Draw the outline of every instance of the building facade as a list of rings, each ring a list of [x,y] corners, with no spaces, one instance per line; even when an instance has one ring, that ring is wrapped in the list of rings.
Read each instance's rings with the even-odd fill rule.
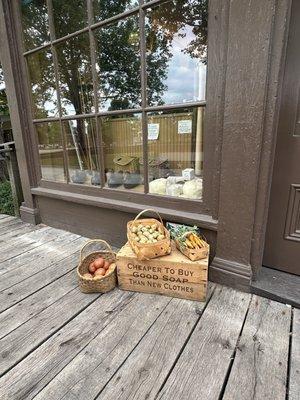
[[[41,222],[88,236],[101,237],[118,246],[126,241],[126,222],[145,208],[157,209],[165,220],[197,225],[202,229],[212,248],[210,274],[212,280],[248,290],[251,280],[256,279],[262,265],[299,275],[300,239],[300,141],[299,118],[300,58],[297,50],[300,34],[296,21],[300,16],[300,4],[295,0],[206,0],[166,1],[162,0],[110,2],[100,0],[56,1],[16,1],[0,0],[1,41],[0,54],[4,71],[24,196],[21,212],[22,220],[33,223]]]

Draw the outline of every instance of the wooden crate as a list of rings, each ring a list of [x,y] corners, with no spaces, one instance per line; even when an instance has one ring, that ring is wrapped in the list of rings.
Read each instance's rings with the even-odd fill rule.
[[[119,287],[123,290],[135,291],[147,293],[154,293],[191,300],[205,301],[207,289],[208,269],[208,257],[198,261],[191,261],[177,250],[174,244],[172,244],[172,254],[147,261],[139,261],[128,243],[122,248],[117,255],[117,270]]]

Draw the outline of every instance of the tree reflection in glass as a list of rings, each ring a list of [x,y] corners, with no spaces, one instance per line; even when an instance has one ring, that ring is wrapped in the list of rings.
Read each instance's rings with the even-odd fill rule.
[[[71,115],[72,121],[62,121],[66,141],[71,182],[100,185],[98,158],[99,150],[96,145],[96,124],[93,118],[76,117],[96,112],[94,93],[95,88],[100,111],[109,111],[141,108],[142,102],[141,67],[141,40],[145,39],[146,59],[147,106],[187,103],[205,99],[205,91],[207,52],[207,30],[208,0],[169,0],[145,8],[145,38],[141,37],[139,13],[134,11],[132,15],[94,29],[96,58],[95,69],[98,78],[97,87],[93,88],[89,33],[85,32],[54,44],[57,56],[60,99],[62,115]],[[181,176],[182,170],[193,169],[197,179],[201,179],[202,171],[203,132],[202,125],[204,114],[203,109],[184,110],[180,109],[168,113],[164,110],[157,114],[148,114],[150,136],[148,145],[149,155],[149,179],[160,179],[161,175],[172,174],[176,177]],[[141,115],[122,115],[99,118],[106,142],[110,143],[109,151],[104,149],[105,167],[111,170],[114,152],[123,157],[138,159],[142,170]],[[53,58],[50,47],[27,56],[33,98],[35,119],[58,115]],[[24,35],[26,48],[34,48],[49,41],[49,28],[45,0],[24,0],[22,4]],[[88,26],[86,0],[63,1],[53,0],[55,37],[62,37]],[[138,0],[91,0],[94,7],[94,22],[107,19],[138,6]],[[128,132],[130,147],[118,146],[118,137]],[[135,166],[134,173],[127,176],[142,175]],[[52,143],[46,143],[48,147],[42,150],[50,150]],[[45,134],[53,132],[45,128]],[[135,132],[139,132],[137,141]],[[54,147],[62,145],[53,143]],[[157,174],[158,165],[161,171]],[[121,131],[121,121],[124,125]]]
[[[56,116],[58,115],[58,108],[56,90],[54,68],[52,54],[50,49],[44,49],[26,56],[27,61],[32,98],[32,106],[34,119]]]
[[[93,85],[91,67],[90,57],[89,38],[88,33],[84,33],[77,36],[73,37],[57,46],[57,50],[59,69],[60,93],[61,97],[62,115],[84,114],[94,112],[94,106]]]
[[[50,41],[49,25],[47,9],[46,0],[21,0],[21,15],[23,30],[23,39],[25,50],[29,50],[42,45]]]
[[[205,99],[206,64],[207,50],[207,32],[208,0],[178,0],[163,3],[158,6],[151,7],[146,14],[146,35],[148,99],[148,105],[182,103],[201,100]],[[161,74],[153,74],[153,70],[160,70]],[[160,68],[163,63],[166,68]]]
[[[88,22],[87,13],[87,4],[86,0],[52,0],[53,8],[54,23],[55,33],[55,37],[58,38],[62,37],[86,27]]]
[[[122,13],[135,7],[139,5],[139,0],[93,0],[94,16],[95,22],[101,21]]]
[[[99,77],[99,91],[98,93],[100,108],[107,110],[125,109],[138,107],[141,103],[140,53],[139,52],[140,44],[138,27],[139,23],[138,15],[134,15],[105,27],[95,30],[95,34],[97,49],[97,60],[96,67]]]

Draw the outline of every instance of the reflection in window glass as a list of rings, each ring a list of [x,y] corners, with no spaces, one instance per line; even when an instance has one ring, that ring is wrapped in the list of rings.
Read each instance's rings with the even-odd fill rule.
[[[94,112],[94,100],[92,74],[91,69],[90,55],[89,38],[88,33],[83,33],[83,34],[73,37],[57,46],[58,61],[59,67],[60,92],[62,112],[63,115],[84,114]]]
[[[148,116],[148,151],[149,173],[149,192],[153,194],[166,195],[194,199],[198,199],[202,198],[202,181],[203,159],[203,123],[204,107],[198,108],[165,112],[150,113]]]
[[[91,118],[87,119],[77,119],[65,121],[63,123],[63,129],[65,137],[68,157],[68,164],[70,180],[72,183],[90,185],[99,186],[101,182],[100,181],[99,166],[97,146],[97,137],[95,119]]]
[[[43,179],[53,181],[61,182],[65,182],[66,178],[64,169],[63,146],[60,126],[59,122],[51,122],[47,123],[43,123],[35,125],[38,138],[38,142],[39,154],[42,176]]]
[[[56,38],[64,37],[69,34],[77,31],[86,27],[88,23],[87,14],[87,9],[86,0],[74,0],[70,1],[56,0],[52,0],[53,8],[54,21],[55,33]]]
[[[207,21],[208,13],[207,6],[208,0],[200,0],[190,1],[174,0],[149,9],[146,15],[146,36],[148,100],[148,105],[172,104],[203,100],[205,99],[206,66],[207,48]]]
[[[139,51],[139,35],[138,26],[139,22],[138,15],[133,16],[117,22],[106,27],[101,28],[95,31],[95,35],[97,42],[98,54],[96,67],[99,75],[99,82],[100,86],[98,96],[101,109],[107,110],[128,109],[140,106],[141,100],[140,58]]]
[[[32,97],[33,114],[35,118],[44,118],[58,115],[58,110],[56,89],[54,68],[52,54],[49,48],[31,54],[26,57],[27,61]]]
[[[102,136],[106,177],[106,187],[138,191],[143,193],[143,182],[142,147],[142,130],[141,117],[138,113],[137,115],[103,117],[99,118],[101,125]]]
[[[50,41],[50,37],[49,28],[47,8],[46,4],[46,0],[21,0],[21,15],[23,31],[23,36],[24,46],[26,50],[29,50],[40,46]]]
[[[101,21],[112,17],[118,14],[120,14],[135,7],[139,5],[139,0],[113,0],[115,1],[107,0],[94,0],[93,2],[95,22]]]

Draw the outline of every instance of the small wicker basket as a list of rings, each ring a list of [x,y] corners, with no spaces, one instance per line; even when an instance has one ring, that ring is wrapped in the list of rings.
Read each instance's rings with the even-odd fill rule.
[[[117,283],[116,272],[116,267],[108,274],[102,277],[92,278],[87,278],[82,275],[89,272],[88,268],[89,268],[90,263],[100,256],[107,260],[116,262],[116,255],[113,251],[111,247],[106,241],[99,239],[95,239],[87,242],[82,248],[80,252],[80,259],[79,264],[77,268],[78,282],[80,290],[85,293],[105,293],[111,290],[115,287]],[[83,257],[83,252],[91,243],[102,243],[106,246],[108,250],[102,250],[88,254],[86,257]]]
[[[140,261],[147,260],[162,256],[167,255],[171,253],[171,247],[170,234],[168,230],[164,227],[162,219],[160,215],[156,210],[146,209],[141,212],[136,216],[134,220],[127,223],[127,237],[132,249],[135,253]],[[145,226],[147,225],[158,224],[161,230],[164,234],[165,238],[154,243],[150,243],[142,244],[136,241],[131,231],[132,227],[140,224]],[[139,221],[139,217],[146,212],[150,212],[149,211],[157,214],[159,218],[159,221],[153,218],[141,219]]]
[[[205,240],[206,245],[204,247],[195,249],[188,248],[181,245],[180,240],[176,239],[174,239],[174,241],[178,250],[192,261],[197,261],[201,259],[203,259],[209,256],[209,246]],[[188,231],[190,232],[185,232],[181,237],[181,238],[185,238],[187,236],[191,233],[193,233],[193,231]]]

